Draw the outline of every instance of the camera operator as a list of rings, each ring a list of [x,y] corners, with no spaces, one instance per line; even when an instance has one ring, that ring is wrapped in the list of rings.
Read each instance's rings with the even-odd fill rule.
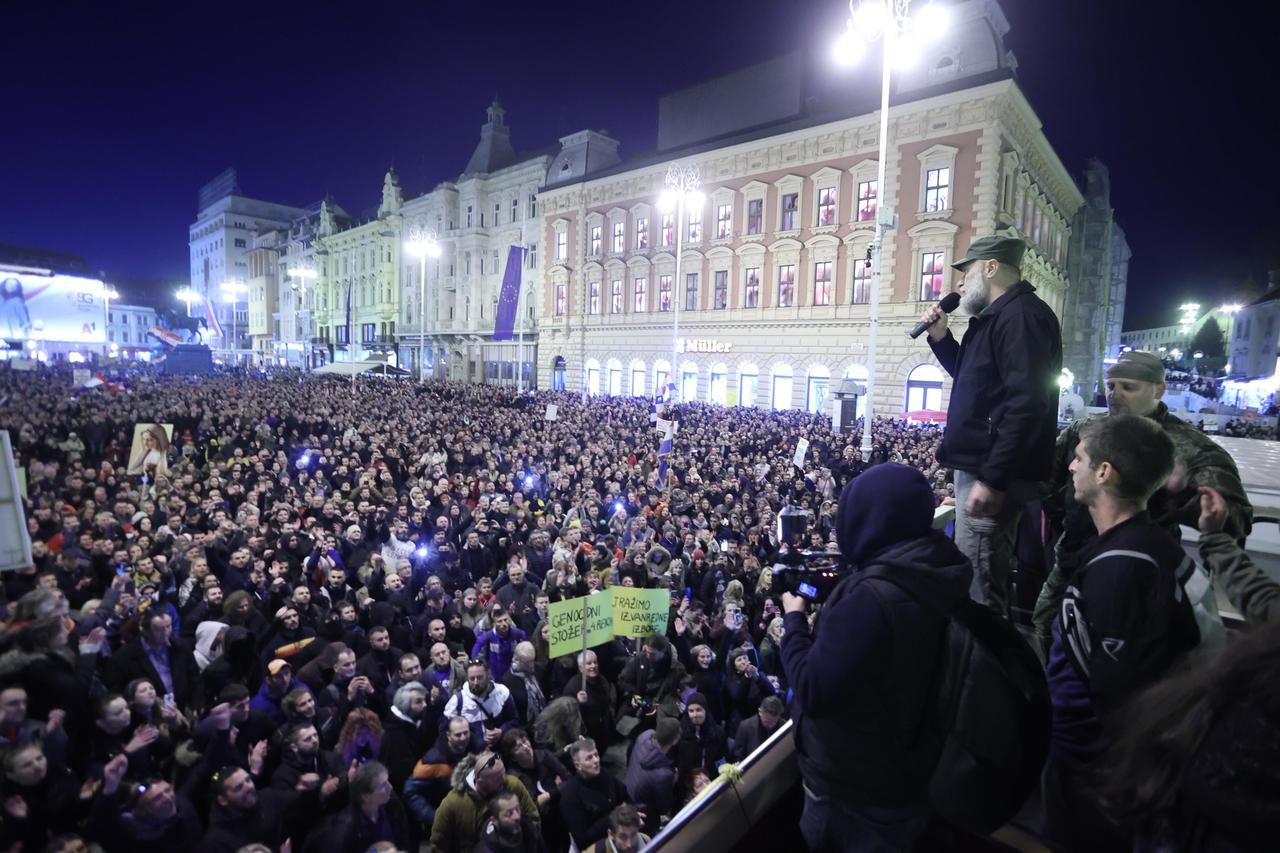
[[[935,501],[927,479],[917,470],[898,463],[884,463],[867,469],[845,488],[839,502],[837,533],[841,555],[854,570],[835,587],[811,631],[805,612],[806,600],[789,592],[782,596],[785,615],[782,655],[785,674],[794,691],[795,742],[806,794],[801,829],[810,850],[908,850],[930,822],[926,786],[939,755],[941,733],[928,715],[945,618],[915,600],[897,586],[867,573],[910,574],[913,584],[930,586],[948,603],[967,597],[973,570],[953,542],[931,528]]]

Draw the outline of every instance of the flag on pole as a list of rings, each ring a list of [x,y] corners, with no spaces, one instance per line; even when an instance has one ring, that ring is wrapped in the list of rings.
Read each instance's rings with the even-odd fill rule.
[[[521,278],[525,248],[513,245],[509,249],[496,316],[493,337],[494,341],[512,340],[518,309]]]
[[[352,325],[352,283],[349,283],[346,295],[346,303],[345,308],[346,312],[345,325],[348,333],[347,338],[348,346],[353,346]]]
[[[669,382],[664,386],[659,388],[655,396],[651,410],[650,420],[655,423],[667,417],[667,408],[670,400],[674,395],[676,388],[674,382]]]
[[[225,337],[224,332],[217,318],[216,313],[211,302],[206,295],[204,299],[204,305],[205,309],[207,326],[213,334],[220,338]]]
[[[182,343],[182,338],[172,331],[159,326],[153,326],[147,331],[150,336],[155,338],[168,348],[172,348]]]
[[[659,488],[666,488],[668,477],[668,463],[672,450],[674,430],[674,422],[668,422],[668,426],[666,430],[658,451],[659,463]]]

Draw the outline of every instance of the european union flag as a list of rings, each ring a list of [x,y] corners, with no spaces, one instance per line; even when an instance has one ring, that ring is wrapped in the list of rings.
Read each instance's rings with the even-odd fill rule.
[[[509,246],[509,251],[496,315],[493,340],[497,341],[512,340],[519,301],[522,265],[525,249],[521,246]]]

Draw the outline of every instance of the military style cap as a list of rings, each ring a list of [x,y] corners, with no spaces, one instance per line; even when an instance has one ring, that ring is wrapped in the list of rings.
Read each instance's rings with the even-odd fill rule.
[[[954,270],[963,271],[972,261],[992,259],[1019,269],[1026,246],[1024,241],[1016,237],[988,236],[974,241],[963,258],[951,265]]]
[[[1162,384],[1165,380],[1165,371],[1161,359],[1155,354],[1144,351],[1131,350],[1121,353],[1116,363],[1110,366],[1106,372],[1106,379],[1128,379],[1149,382],[1153,384]]]

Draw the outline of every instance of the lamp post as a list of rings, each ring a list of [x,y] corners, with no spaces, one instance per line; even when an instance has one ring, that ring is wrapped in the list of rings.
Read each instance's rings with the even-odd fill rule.
[[[311,309],[306,307],[306,292],[307,280],[317,278],[318,274],[314,268],[306,266],[287,268],[287,276],[299,279],[301,283],[298,287],[301,296],[303,307],[307,314],[307,322],[303,327],[304,331],[299,336],[302,340],[302,344],[304,348],[304,362],[307,370],[311,370],[310,345],[306,330],[310,323]],[[295,329],[298,327],[295,320]]]
[[[233,364],[238,363],[238,332],[237,309],[240,294],[246,293],[248,289],[246,283],[233,279],[224,281],[221,286],[224,300],[232,306],[232,329],[231,344]]]
[[[682,376],[679,372],[678,358],[679,342],[679,294],[686,213],[686,207],[701,207],[705,202],[705,196],[698,189],[700,183],[699,168],[695,165],[681,165],[673,162],[668,169],[664,182],[666,187],[659,199],[658,206],[664,212],[676,211],[676,254],[674,276],[670,293],[673,316],[672,362],[670,367],[669,384],[674,383],[674,400],[682,397]]]
[[[882,82],[878,153],[876,226],[873,247],[874,267],[869,305],[868,342],[868,376],[861,449],[864,459],[871,458],[880,292],[882,277],[882,250],[885,232],[894,225],[893,212],[880,204],[886,196],[886,164],[888,153],[888,112],[892,64],[907,68],[919,55],[917,32],[930,39],[939,35],[946,27],[946,12],[937,2],[929,2],[916,18],[909,15],[910,0],[849,0],[850,16],[846,24],[846,30],[836,42],[836,57],[843,64],[851,64],[860,58],[868,42],[882,40]]]
[[[191,302],[199,298],[199,293],[189,286],[180,289],[175,292],[175,297],[184,301],[188,318],[191,316]]]
[[[111,299],[120,299],[120,293],[109,285],[104,285],[103,293],[104,299],[104,319],[105,325],[104,329],[109,337],[110,324],[110,312],[109,308]],[[104,355],[109,349],[110,340],[107,340],[108,349],[104,351]]]
[[[406,248],[409,253],[419,258],[420,266],[420,319],[418,360],[419,364],[419,383],[425,383],[426,298],[426,260],[428,256],[438,258],[441,254],[441,249],[436,236],[425,229],[414,230],[406,244]]]

